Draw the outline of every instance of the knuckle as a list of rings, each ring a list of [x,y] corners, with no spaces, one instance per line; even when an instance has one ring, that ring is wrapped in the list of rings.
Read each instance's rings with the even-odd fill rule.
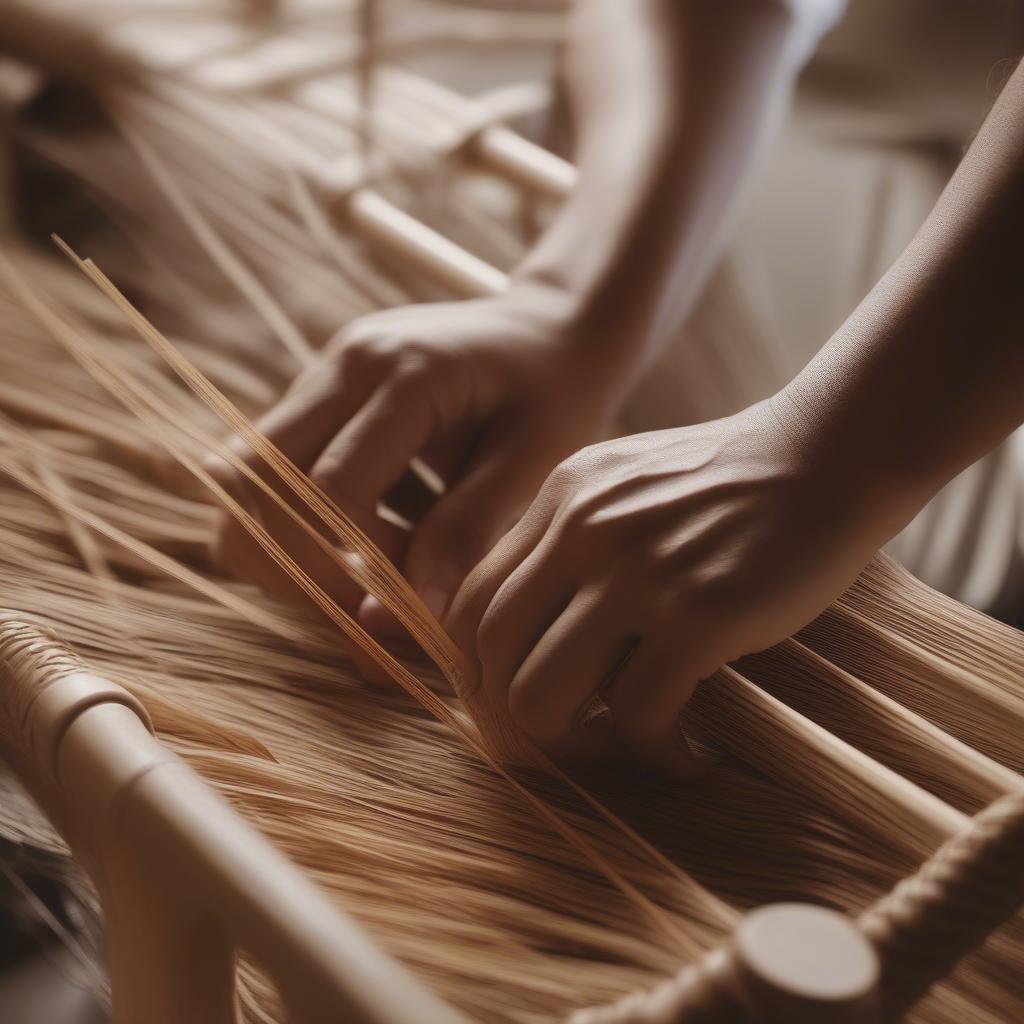
[[[516,592],[514,579],[510,576],[492,596],[478,623],[477,630],[478,651],[483,655],[502,649],[502,641],[508,631],[508,613]]]
[[[336,484],[341,468],[339,456],[332,454],[323,454],[310,472],[309,477],[314,484],[327,494],[334,496],[337,489]]]
[[[428,353],[417,350],[414,346],[408,346],[396,360],[394,371],[397,385],[407,388],[413,388],[417,386],[433,373],[436,366],[435,358]]]
[[[569,481],[576,482],[581,478],[588,462],[588,448],[583,448],[574,452],[565,458],[557,468],[561,476]]]
[[[378,322],[379,314],[374,313],[358,317],[350,321],[333,335],[327,349],[337,352],[347,347],[360,344],[379,335],[382,329]]]
[[[554,518],[552,528],[562,543],[586,545],[588,551],[600,552],[602,564],[608,565],[627,556],[632,562],[635,553],[621,522],[615,517],[607,514],[605,497],[599,488],[584,488],[574,492],[562,502]]]
[[[603,521],[600,515],[601,505],[600,495],[588,490],[576,490],[564,503],[560,511],[560,516],[563,529],[570,533],[590,535],[602,531]]]
[[[605,441],[591,443],[579,449],[573,456],[576,472],[580,475],[589,475],[611,465],[614,452],[613,443]]]
[[[336,336],[329,348],[327,359],[335,373],[358,373],[372,368],[389,357],[391,348],[388,337],[374,325],[357,322]]]
[[[574,455],[563,460],[550,472],[542,487],[542,492],[549,498],[561,499],[572,492],[575,483],[579,477],[576,464],[576,456]]]
[[[719,561],[712,565],[696,571],[691,575],[690,582],[694,603],[700,607],[709,611],[716,611],[734,609],[742,596],[742,588],[739,593],[735,584],[735,573],[730,565]]]
[[[595,473],[601,466],[604,460],[604,444],[595,444],[579,449],[566,457],[551,471],[545,485],[564,494],[572,493],[584,488],[588,480],[594,479]]]
[[[379,346],[372,336],[359,335],[346,340],[338,349],[331,360],[333,369],[337,374],[356,373],[366,368],[373,363],[379,354]]]

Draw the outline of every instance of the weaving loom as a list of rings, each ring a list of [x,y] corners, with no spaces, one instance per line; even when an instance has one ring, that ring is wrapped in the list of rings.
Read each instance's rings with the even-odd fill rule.
[[[439,673],[459,688],[459,655],[410,590],[336,509],[297,475],[288,498],[360,558],[343,565],[387,606],[423,648],[392,657],[355,632],[315,579],[307,591],[335,625],[216,575],[206,553],[215,518],[202,459],[274,398],[343,319],[410,300],[494,294],[525,245],[522,214],[571,190],[573,169],[502,125],[539,109],[544,91],[517,89],[477,103],[388,63],[389,40],[380,39],[368,118],[360,48],[333,42],[357,37],[360,9],[340,4],[255,5],[247,12],[181,3],[108,3],[83,15],[73,3],[7,3],[0,26],[5,131],[11,142],[1,267],[0,570],[2,585],[0,739],[13,767],[62,837],[13,797],[0,813],[0,837],[83,864],[100,903],[116,1021],[493,1021],[666,1022],[907,1020],[988,1024],[1024,1019],[1024,933],[1016,910],[1024,900],[1023,641],[1019,633],[930,590],[880,556],[844,596],[795,638],[724,669],[702,684],[683,721],[712,758],[708,778],[688,789],[592,772],[572,783],[518,743],[496,750],[488,713],[432,694]],[[460,46],[552,36],[555,17],[538,9],[513,15],[482,11]],[[412,692],[363,684],[350,662],[354,645]],[[68,201],[53,212],[20,188],[43,173]],[[32,236],[56,230],[94,261],[77,264]],[[444,25],[391,42],[400,53],[445,36]],[[285,484],[291,467],[247,437]]]

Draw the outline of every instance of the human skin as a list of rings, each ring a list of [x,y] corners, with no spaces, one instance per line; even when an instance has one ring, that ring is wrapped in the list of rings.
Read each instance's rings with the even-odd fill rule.
[[[1018,66],[928,219],[902,255],[809,366],[776,396],[737,415],[702,425],[633,436],[587,447],[556,467],[526,514],[469,577],[455,601],[449,623],[454,639],[475,655],[480,684],[506,696],[514,719],[548,751],[559,757],[627,756],[648,767],[686,778],[696,766],[678,726],[678,714],[700,680],[728,661],[778,642],[800,629],[849,585],[874,551],[900,530],[946,481],[990,449],[1024,420],[1024,76]],[[588,726],[587,709],[599,693],[609,707],[612,729]]]
[[[751,165],[771,130],[814,31],[801,3],[778,0],[588,0],[577,5],[568,23],[566,72],[577,135],[578,185],[550,229],[512,275],[508,292],[495,298],[393,309],[354,321],[329,344],[322,361],[303,374],[257,426],[334,498],[402,570],[436,616],[441,616],[467,573],[522,513],[554,466],[576,449],[604,436],[633,384],[686,316],[720,250],[724,232]],[[337,600],[350,609],[364,597],[262,496],[223,465],[217,472]],[[223,519],[215,548],[223,566],[272,590],[289,595],[295,591],[231,517]],[[431,494],[408,467],[417,455],[447,484],[441,496]],[[380,606],[366,597],[359,616],[372,629],[386,626]],[[414,524],[411,534],[377,516],[382,501]],[[259,464],[237,441],[239,453]]]

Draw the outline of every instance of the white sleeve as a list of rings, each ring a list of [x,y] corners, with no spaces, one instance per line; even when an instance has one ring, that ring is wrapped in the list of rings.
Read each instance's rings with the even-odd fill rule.
[[[794,46],[796,61],[801,65],[811,57],[821,38],[840,20],[846,9],[846,0],[783,0],[795,20]]]

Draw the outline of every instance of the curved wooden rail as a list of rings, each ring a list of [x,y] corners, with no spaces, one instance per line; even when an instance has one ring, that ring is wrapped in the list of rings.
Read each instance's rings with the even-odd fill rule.
[[[231,1024],[235,1019],[234,981],[236,952],[247,952],[274,980],[291,1019],[302,1024],[326,1024],[342,1019],[358,1024],[457,1024],[465,1019],[420,985],[400,965],[381,952],[352,920],[337,910],[303,873],[243,820],[190,769],[152,736],[142,705],[123,688],[92,673],[47,633],[8,614],[0,617],[0,734],[21,778],[45,809],[93,880],[102,902],[115,1022],[119,1024]]]

